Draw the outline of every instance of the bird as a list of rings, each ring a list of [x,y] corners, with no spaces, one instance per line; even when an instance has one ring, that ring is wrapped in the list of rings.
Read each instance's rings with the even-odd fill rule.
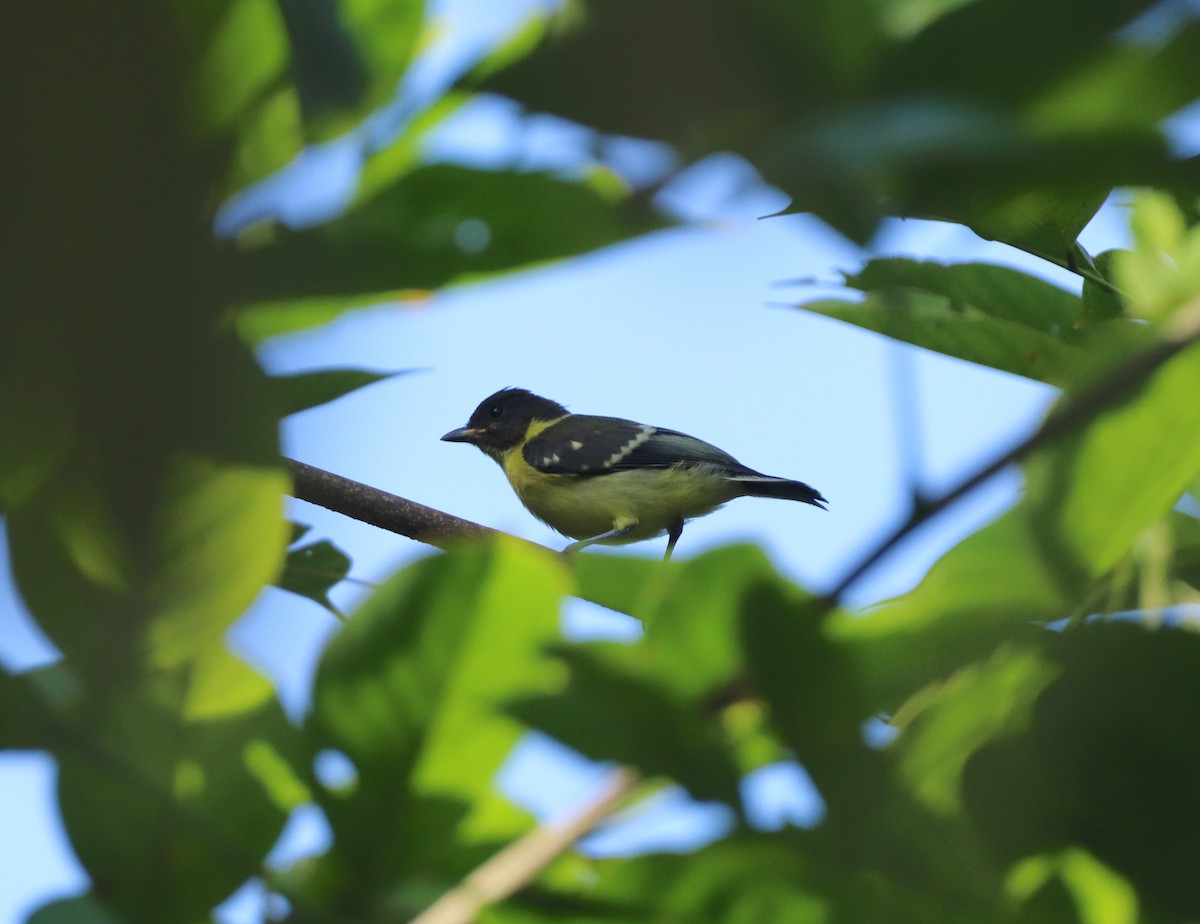
[[[800,481],[767,475],[745,466],[724,450],[681,432],[614,417],[572,414],[563,405],[518,387],[499,390],[479,404],[465,426],[447,432],[441,440],[474,445],[500,465],[521,502],[535,517],[574,541],[563,551],[569,555],[593,544],[626,544],[668,534],[665,560],[671,557],[687,520],[709,514],[736,497],[751,496],[794,500],[824,509],[828,503],[818,490]]]

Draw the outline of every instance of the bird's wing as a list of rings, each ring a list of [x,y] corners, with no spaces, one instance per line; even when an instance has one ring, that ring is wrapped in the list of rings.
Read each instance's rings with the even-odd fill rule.
[[[648,426],[624,419],[581,415],[571,415],[555,423],[530,440],[524,448],[524,459],[535,469],[548,474],[596,475],[639,468],[666,468],[676,465],[717,465],[734,473],[751,472],[729,454],[710,444],[676,431]]]

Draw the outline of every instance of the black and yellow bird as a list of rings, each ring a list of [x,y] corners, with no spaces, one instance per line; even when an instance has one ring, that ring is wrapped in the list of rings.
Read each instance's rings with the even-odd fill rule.
[[[571,553],[594,543],[623,544],[668,534],[666,555],[669,559],[687,519],[706,515],[732,499],[744,496],[779,498],[804,502],[824,509],[825,500],[817,490],[802,482],[766,475],[744,465],[719,448],[683,433],[619,418],[570,414],[564,406],[520,388],[504,388],[481,402],[466,425],[442,436],[444,441],[472,443],[500,465],[521,502],[534,516],[575,541],[565,550]]]

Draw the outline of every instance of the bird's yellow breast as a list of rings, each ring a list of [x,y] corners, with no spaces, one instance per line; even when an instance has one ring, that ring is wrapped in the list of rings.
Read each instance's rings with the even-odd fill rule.
[[[703,516],[738,494],[713,467],[689,465],[663,469],[636,469],[591,476],[545,474],[530,467],[518,447],[505,453],[500,462],[515,493],[532,514],[559,532],[574,539],[585,539],[636,523],[637,527],[620,538],[619,543],[640,541],[661,534],[676,520]]]

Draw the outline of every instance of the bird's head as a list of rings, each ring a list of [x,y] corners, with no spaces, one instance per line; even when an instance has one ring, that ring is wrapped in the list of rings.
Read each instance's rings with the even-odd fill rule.
[[[523,440],[534,421],[553,421],[567,414],[566,408],[555,402],[519,388],[505,388],[492,395],[479,404],[464,427],[453,430],[441,437],[443,441],[472,443],[493,458],[499,460],[503,453],[516,446]]]

